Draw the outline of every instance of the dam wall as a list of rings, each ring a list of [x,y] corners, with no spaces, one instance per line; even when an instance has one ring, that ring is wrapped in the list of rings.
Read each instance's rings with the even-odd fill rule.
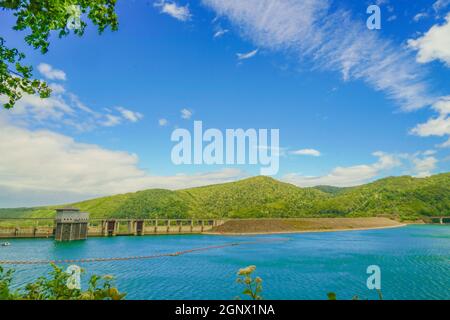
[[[87,237],[129,236],[163,235],[172,234],[199,234],[210,231],[214,228],[224,224],[227,220],[209,219],[90,219],[87,228]],[[23,219],[18,218],[14,219],[0,219],[0,238],[50,238],[54,237],[57,229],[54,219]]]

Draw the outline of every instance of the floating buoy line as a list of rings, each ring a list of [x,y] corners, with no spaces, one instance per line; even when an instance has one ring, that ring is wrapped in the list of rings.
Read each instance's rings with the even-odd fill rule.
[[[58,264],[92,263],[103,262],[123,261],[140,260],[148,260],[166,257],[175,257],[192,253],[207,251],[239,246],[275,242],[281,242],[290,241],[290,238],[278,238],[276,239],[264,239],[256,241],[239,242],[207,247],[190,249],[176,252],[144,256],[117,257],[103,258],[88,258],[72,259],[50,260],[0,260],[0,265],[35,265]]]

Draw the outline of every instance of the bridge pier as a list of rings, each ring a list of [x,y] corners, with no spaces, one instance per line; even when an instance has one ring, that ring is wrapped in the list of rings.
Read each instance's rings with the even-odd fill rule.
[[[131,220],[127,221],[127,233],[131,235],[136,235],[135,229],[134,226],[134,220]]]
[[[145,221],[143,220],[135,220],[134,224],[136,225],[134,227],[135,235],[137,235],[141,236],[145,235]]]

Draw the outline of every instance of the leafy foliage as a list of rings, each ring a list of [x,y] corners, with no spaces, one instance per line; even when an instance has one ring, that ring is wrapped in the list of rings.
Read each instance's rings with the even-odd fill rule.
[[[346,190],[347,190],[350,188],[338,187],[323,185],[320,186],[317,186],[313,188],[332,195],[336,195],[345,191]]]
[[[186,201],[175,192],[166,190],[157,189],[153,190],[150,190],[138,192],[131,197],[115,210],[115,217],[130,218],[139,218],[144,216],[146,218],[156,218],[161,217],[175,219],[189,218],[188,212],[189,208],[187,201]]]
[[[113,30],[118,30],[118,20],[115,11],[116,0],[0,0],[0,9],[13,12],[16,19],[13,29],[17,31],[30,30],[29,34],[25,36],[25,42],[34,48],[39,50],[44,54],[48,51],[51,32],[55,32],[61,38],[69,35],[72,31],[75,35],[82,36],[88,24],[82,19],[84,15],[96,25],[101,34],[108,26]],[[8,109],[12,108],[24,93],[31,94],[38,94],[42,98],[50,97],[51,91],[45,82],[32,78],[32,67],[23,65],[22,61],[26,56],[14,48],[7,48],[5,39],[0,37],[0,95],[4,95],[9,99],[3,106]],[[73,6],[80,10],[80,21],[76,28],[72,29],[68,27],[68,22],[73,16]]]
[[[337,294],[333,292],[331,292],[327,294],[327,297],[329,301],[337,301]],[[381,301],[384,300],[381,290],[377,290],[379,300]],[[359,296],[355,295],[352,299],[354,301],[356,301],[361,300]]]
[[[363,217],[382,216],[404,220],[413,220],[438,215],[450,215],[450,173],[424,178],[400,177],[387,178],[366,185],[345,189],[333,195],[313,188],[301,188],[265,177],[256,177],[236,182],[197,188],[175,191],[156,189],[95,199],[69,205],[90,212],[92,218],[129,218],[270,218],[325,217]],[[0,217],[28,217],[33,218],[54,216],[56,206],[48,207],[21,209],[0,209]]]
[[[6,271],[0,266],[0,300],[121,300],[125,298],[126,294],[121,293],[112,284],[113,276],[99,276],[93,275],[88,282],[88,288],[85,292],[80,289],[70,288],[67,284],[71,275],[52,263],[52,270],[49,274],[49,278],[44,276],[39,278],[34,282],[27,284],[24,288],[16,290],[11,290],[11,285],[13,278],[14,270],[10,269]]]
[[[6,47],[4,38],[0,37],[0,96],[5,95],[9,98],[8,102],[4,104],[4,107],[8,109],[13,107],[16,101],[20,99],[24,93],[33,94],[38,93],[41,98],[45,98],[49,97],[51,92],[45,82],[31,79],[32,75],[32,68],[28,66],[24,66],[21,62],[25,57],[25,55],[21,53],[16,49],[11,49]],[[16,71],[13,71],[9,66],[13,65]]]

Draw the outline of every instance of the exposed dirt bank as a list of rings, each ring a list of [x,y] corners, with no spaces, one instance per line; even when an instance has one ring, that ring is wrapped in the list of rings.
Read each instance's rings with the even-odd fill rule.
[[[232,235],[241,234],[265,234],[288,233],[317,232],[359,230],[400,227],[406,225],[387,218],[379,218],[375,217],[373,218],[309,218],[287,219],[260,219],[238,220],[231,220],[226,222],[222,225],[214,228],[209,234],[228,234]]]

